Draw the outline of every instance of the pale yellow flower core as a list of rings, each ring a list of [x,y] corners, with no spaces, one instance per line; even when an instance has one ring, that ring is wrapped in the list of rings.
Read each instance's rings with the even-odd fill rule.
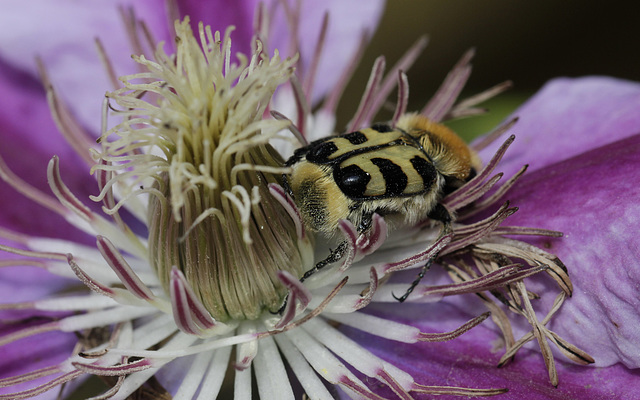
[[[287,292],[275,274],[282,269],[299,277],[311,262],[311,244],[305,239],[299,241],[292,219],[268,191],[268,183],[279,183],[283,164],[282,157],[267,143],[287,127],[287,123],[264,117],[265,110],[276,88],[291,77],[295,60],[280,60],[277,52],[270,59],[258,48],[251,59],[238,55],[240,65],[230,64],[230,28],[221,41],[219,31],[213,35],[208,27],[199,26],[200,42],[196,41],[187,20],[177,24],[176,56],[168,56],[159,47],[155,63],[139,56],[136,60],[149,71],[121,78],[125,87],[107,95],[125,110],[117,111],[125,120],[104,135],[117,134],[116,140],[103,140],[103,153],[99,156],[109,164],[95,167],[116,170],[111,182],[124,198],[117,207],[139,194],[148,194],[149,259],[168,292],[171,267],[177,266],[184,274],[198,297],[216,320],[256,319],[266,310],[278,310]]]

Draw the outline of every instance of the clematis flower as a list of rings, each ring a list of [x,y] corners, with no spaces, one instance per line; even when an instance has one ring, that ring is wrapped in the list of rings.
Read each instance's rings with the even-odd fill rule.
[[[313,397],[330,396],[312,369],[329,382],[341,385],[352,396],[375,397],[376,385],[362,383],[374,379],[402,398],[423,393],[497,394],[500,390],[470,391],[421,385],[451,383],[420,374],[420,359],[400,364],[409,374],[377,358],[335,330],[326,320],[365,329],[387,340],[371,353],[400,348],[397,342],[431,341],[456,336],[482,321],[479,317],[449,334],[431,335],[391,321],[402,319],[423,326],[422,312],[408,302],[506,288],[522,292],[522,302],[528,302],[522,279],[550,268],[564,293],[572,293],[560,263],[548,254],[497,239],[502,234],[554,234],[548,231],[516,228],[493,231],[495,224],[514,212],[505,206],[478,224],[468,225],[461,217],[455,240],[449,235],[440,236],[428,250],[437,230],[423,226],[397,233],[384,243],[385,221],[374,218],[375,235],[361,238],[352,226],[341,224],[351,249],[339,266],[320,273],[303,285],[294,278],[313,265],[312,243],[296,220],[295,208],[276,184],[280,157],[265,144],[281,137],[283,127],[309,139],[333,129],[331,100],[313,115],[307,106],[335,84],[318,82],[312,76],[321,64],[314,56],[298,64],[302,85],[292,78],[294,59],[282,59],[269,50],[272,36],[263,28],[278,17],[261,8],[254,33],[259,40],[248,69],[234,65],[230,56],[230,30],[215,35],[200,26],[204,57],[186,22],[176,25],[179,39],[176,60],[160,50],[152,62],[143,56],[136,60],[149,71],[124,78],[125,87],[107,95],[120,122],[100,137],[102,147],[94,151],[100,194],[93,199],[103,202],[111,223],[80,202],[62,181],[57,157],[49,163],[49,183],[64,208],[30,186],[22,186],[22,192],[97,237],[97,251],[83,238],[58,242],[3,230],[3,236],[17,244],[5,249],[32,259],[4,263],[40,266],[67,277],[72,272],[96,294],[54,299],[49,295],[64,286],[63,282],[37,286],[41,300],[13,303],[5,307],[21,318],[2,340],[17,350],[12,366],[32,371],[19,344],[34,337],[52,336],[47,331],[79,331],[90,328],[78,342],[80,353],[67,359],[63,356],[35,374],[3,380],[10,385],[42,378],[47,384],[20,396],[29,396],[86,373],[118,377],[104,396],[125,397],[154,375],[175,397],[212,396],[218,389],[230,358],[231,345],[236,345],[236,398],[248,393],[253,368],[261,398],[281,397],[292,390],[277,349],[281,350],[304,390]],[[437,249],[451,272],[463,261],[455,251],[466,249],[471,260],[489,269],[475,279],[458,269],[458,284],[436,287],[419,285],[401,308],[390,294],[402,285],[381,281],[378,277],[412,266],[411,257],[426,261]],[[221,281],[219,292],[210,292],[207,274],[195,266],[239,265],[248,272],[259,261],[236,249],[252,245],[255,238],[263,239],[265,266],[277,265],[280,271],[264,271],[244,281],[275,297],[257,295],[261,302],[236,300],[225,293],[239,281],[223,270],[214,276]],[[470,70],[466,56],[422,113],[436,120],[472,112],[483,96],[452,106],[461,83]],[[349,125],[349,130],[368,125],[391,89],[393,80],[382,79],[383,61],[378,60],[360,109]],[[470,216],[497,201],[497,195],[473,205],[492,184],[487,169],[476,181],[445,199],[445,204]],[[406,109],[407,77],[398,71],[409,66],[421,42],[388,75],[399,78],[398,118]],[[529,263],[529,268],[480,262],[484,250],[508,256],[520,246],[517,258]],[[222,173],[211,167],[206,155],[214,142],[223,157],[241,159]],[[369,304],[392,301],[391,316],[382,319],[357,311]],[[538,332],[547,332],[531,313],[518,308],[518,293],[508,295],[504,301],[525,316]],[[213,216],[228,239],[200,235],[205,220]],[[48,92],[67,132],[76,126],[54,92]],[[119,215],[125,208],[149,228],[149,238],[140,238],[129,217]],[[433,331],[441,332],[456,320],[447,318],[447,304],[434,313],[442,318]],[[25,315],[54,316],[53,321],[24,327]],[[572,356],[589,357],[559,337],[553,336]],[[57,335],[46,341],[58,352],[67,338]],[[464,308],[470,319],[480,313],[477,300]],[[167,395],[154,384],[142,388],[150,396]],[[285,112],[263,119],[264,111],[277,105]],[[558,299],[558,288],[541,279],[552,294],[543,299]],[[400,237],[422,247],[422,252],[396,242]],[[218,244],[218,249],[201,242],[188,242],[192,235]],[[20,189],[19,181],[4,167],[5,179]],[[487,164],[493,168],[506,148],[502,146]],[[281,313],[270,314],[281,302],[287,289],[289,294]],[[267,223],[260,221],[260,212],[275,233],[258,233]],[[496,387],[511,387],[513,376],[506,376]],[[289,14],[294,26],[302,26],[297,11]],[[327,349],[341,357],[356,373],[345,368]],[[268,189],[251,181],[257,173],[260,182],[272,182]],[[205,196],[222,186],[223,197]],[[515,331],[527,332],[527,325],[515,323]],[[208,103],[196,94],[199,90],[209,94]],[[340,82],[329,94],[330,100],[340,91]],[[80,144],[90,145],[85,135],[77,135]],[[282,86],[270,102],[274,90],[292,79],[292,86]],[[92,311],[79,316],[67,314],[75,310]],[[519,344],[506,342],[511,351],[519,350]],[[368,345],[381,340],[368,338],[359,343]],[[549,369],[555,365],[547,354],[544,359]],[[464,296],[455,296],[452,304],[466,301]],[[220,243],[227,243],[229,251],[219,252]],[[488,339],[472,331],[474,341]],[[484,244],[473,237],[483,233]],[[148,193],[149,203],[138,200]],[[235,184],[224,187],[226,178]],[[186,254],[187,264],[178,260]],[[463,381],[453,386],[470,386]],[[250,294],[240,288],[236,294]],[[42,359],[42,347],[35,354]]]

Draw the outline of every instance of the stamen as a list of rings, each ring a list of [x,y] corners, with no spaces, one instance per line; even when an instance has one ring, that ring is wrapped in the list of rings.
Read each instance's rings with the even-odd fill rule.
[[[93,279],[80,268],[74,260],[72,254],[67,254],[67,260],[73,271],[76,275],[82,282],[86,286],[90,289],[99,294],[113,298],[117,297],[115,291],[108,287],[103,285],[97,281]]]
[[[273,118],[280,121],[285,121],[289,122],[287,129],[291,132],[300,144],[303,147],[308,145],[309,143],[305,136],[304,136],[299,128],[289,119],[278,111],[271,111],[270,113]]]
[[[0,268],[8,267],[23,266],[29,266],[44,269],[49,269],[49,266],[46,262],[39,260],[15,259],[11,259],[7,260],[0,260]]]
[[[363,30],[361,34],[359,43],[356,47],[356,50],[353,54],[351,59],[347,62],[346,67],[330,93],[329,92],[319,113],[326,115],[334,116],[343,93],[347,85],[350,81],[364,53],[369,36],[370,36],[368,30]]]
[[[20,249],[5,245],[0,244],[0,250],[11,253],[27,257],[33,257],[46,259],[53,260],[66,261],[67,257],[66,255],[60,253],[46,252],[27,250]]]
[[[26,390],[18,392],[5,394],[0,394],[0,400],[18,400],[31,398],[50,390],[57,386],[73,380],[84,374],[82,371],[73,371],[62,375],[50,381],[31,389]]]
[[[97,246],[104,259],[118,276],[127,289],[136,296],[144,300],[151,302],[155,300],[155,296],[151,291],[134,272],[115,246],[105,237],[98,235],[97,238]]]
[[[0,379],[0,387],[6,387],[16,385],[22,383],[31,381],[47,376],[62,372],[60,366],[54,365],[33,371],[23,374],[5,378]]]
[[[339,270],[344,271],[352,265],[356,255],[356,247],[360,234],[352,223],[348,220],[343,219],[338,222],[338,227],[345,239],[345,243],[347,243],[347,251],[345,255],[343,250],[340,253],[335,255],[342,257],[342,264]],[[329,263],[337,261],[340,259],[334,260],[327,260]],[[316,264],[316,269],[319,269]]]
[[[306,122],[309,115],[311,111],[310,105],[306,98],[305,93],[300,83],[295,75],[290,78],[290,83],[293,90],[293,94],[296,102],[296,106],[297,112],[296,111],[297,118],[296,125],[304,137],[306,135]]]
[[[254,37],[252,43],[259,41],[268,45],[267,40],[268,36],[269,24],[269,16],[266,11],[264,2],[260,1],[257,5],[254,15],[253,26]],[[255,48],[251,51],[255,53]]]
[[[295,54],[299,52],[299,28],[301,5],[301,1],[297,0],[293,3],[295,4],[294,9],[291,9],[290,1],[286,0],[280,0],[279,3],[283,8],[285,12],[286,19],[289,29],[290,41],[288,54]]]
[[[525,227],[515,226],[500,226],[494,230],[494,234],[499,235],[522,235],[543,236],[554,237],[558,238],[563,236],[563,233],[561,232],[538,228]]]
[[[544,361],[548,371],[550,380],[553,386],[557,387],[558,383],[558,377],[554,358],[550,348],[544,336],[544,328],[540,322],[538,321],[532,306],[527,295],[525,285],[521,282],[516,284],[516,286],[520,292],[524,307],[524,314],[528,321],[532,326],[534,335],[538,342],[542,355]]]
[[[426,297],[436,297],[458,295],[468,293],[477,293],[503,287],[539,273],[547,269],[545,266],[538,266],[525,268],[518,264],[508,265],[474,279],[455,284],[425,287],[424,288],[419,286],[415,292],[418,295]]]
[[[505,81],[493,87],[459,102],[456,106],[454,106],[444,118],[449,119],[478,115],[486,112],[485,109],[474,108],[474,106],[488,100],[512,87],[512,81]]]
[[[24,338],[48,332],[55,331],[60,329],[59,321],[52,322],[46,323],[39,325],[24,328],[1,337],[0,338],[0,347]]]
[[[175,321],[179,328],[186,333],[196,335],[201,335],[204,330],[214,328],[217,324],[195,295],[189,285],[181,271],[175,267],[172,269],[170,290],[171,302]]]
[[[258,348],[259,344],[257,340],[251,340],[245,342],[239,343],[236,349],[237,357],[234,367],[237,371],[241,371],[250,370],[251,365],[258,352]],[[240,325],[237,334],[240,335],[256,335],[258,334],[256,325],[254,321],[247,321]]]
[[[282,283],[286,286],[289,291],[289,297],[281,319],[274,327],[276,329],[280,329],[292,321],[296,314],[297,305],[297,301],[300,301],[300,306],[299,310],[305,310],[310,302],[312,295],[305,285],[302,284],[298,278],[285,271],[278,271],[278,277]]]
[[[328,305],[326,309],[326,313],[347,314],[351,315],[352,313],[365,307],[372,301],[378,289],[379,281],[377,273],[373,267],[372,267],[369,274],[370,278],[367,286],[358,293],[354,294],[349,293],[345,294],[341,294],[337,296],[338,301],[333,304]]]
[[[554,343],[561,352],[571,360],[582,365],[586,365],[596,362],[593,358],[585,352],[561,338],[560,336],[544,327],[543,329],[546,337]],[[507,350],[501,359],[498,365],[500,367],[506,364],[522,346],[534,338],[533,332],[529,332],[517,341],[507,346]],[[560,308],[566,297],[566,293],[562,292],[557,296],[551,309],[541,322],[541,326],[546,325]]]
[[[347,131],[350,132],[356,130],[364,123],[366,115],[379,89],[380,83],[382,79],[385,67],[385,59],[383,56],[379,56],[375,61],[366,87],[357,110],[354,116],[347,126]]]
[[[494,155],[492,158],[478,174],[477,176],[472,179],[466,184],[444,198],[443,205],[450,209],[455,209],[459,208],[451,206],[462,197],[466,197],[471,192],[477,192],[479,187],[485,184],[484,181],[488,178],[504,155],[509,146],[515,139],[515,135],[511,135],[502,145]],[[517,120],[513,119],[505,125],[505,129],[513,125]]]
[[[30,309],[46,311],[83,311],[89,309],[99,309],[111,307],[117,305],[113,300],[107,297],[90,295],[82,296],[75,295],[69,296],[43,299],[29,302],[13,303],[0,304],[0,310],[9,309],[17,310],[22,309]]]
[[[111,166],[111,163],[103,159],[99,159],[99,164],[105,167],[96,171],[96,178],[101,196],[95,197],[89,197],[94,201],[99,201],[102,195],[103,207],[103,211],[107,213],[111,209],[115,210],[115,212],[111,213],[112,217],[118,226],[125,232],[128,228],[123,221],[118,212],[119,207],[116,207],[116,205],[113,193],[113,186],[110,182],[114,173],[107,168]],[[105,104],[109,100],[105,98]]]
[[[87,207],[79,201],[63,182],[60,175],[59,166],[59,159],[57,156],[53,156],[48,165],[47,174],[49,185],[60,202],[80,217],[88,222],[93,222],[95,219],[93,212]]]
[[[347,283],[349,277],[346,277],[340,281],[323,300],[319,305],[306,315],[304,317],[297,320],[284,327],[281,332],[289,331],[299,326],[321,314],[325,310],[328,305],[338,294],[344,287]],[[275,331],[274,334],[279,331]]]
[[[466,83],[471,73],[471,65],[469,64],[475,53],[475,49],[469,49],[462,57],[447,76],[433,97],[422,110],[420,114],[427,117],[435,122],[440,122],[449,111]]]
[[[513,185],[526,171],[529,165],[524,165],[517,173],[510,178],[503,184],[490,196],[475,204],[474,204],[473,210],[458,216],[462,219],[469,217],[476,214],[490,206],[498,201]]]
[[[493,396],[503,394],[509,391],[507,388],[499,389],[480,389],[443,386],[429,386],[417,384],[416,383],[417,389],[412,390],[418,393],[422,393],[434,395],[448,395],[457,396],[478,397]]]
[[[140,55],[144,55],[145,52],[137,34],[137,25],[138,21],[137,17],[135,13],[135,9],[131,6],[127,7],[123,6],[119,6],[118,9],[125,28],[131,49],[132,54]],[[173,24],[173,20],[168,25],[170,28]]]
[[[180,20],[180,13],[178,4],[178,0],[167,0],[165,3],[165,7],[167,15],[167,22],[166,26],[169,28],[171,37],[177,37],[177,32],[175,31],[174,24],[175,21]],[[156,43],[158,42],[153,42]]]
[[[295,225],[298,239],[304,239],[306,235],[302,219],[297,207],[291,198],[286,194],[284,190],[280,185],[274,184],[269,184],[269,190],[272,195],[282,206],[287,212],[291,218]]]
[[[317,69],[319,65],[325,42],[329,20],[329,13],[325,12],[321,25],[321,29],[318,38],[312,57],[309,64],[309,70],[305,72],[305,77],[302,85],[303,91],[306,95],[307,102],[311,104],[313,90]]]
[[[396,63],[386,75],[379,88],[375,93],[375,96],[363,119],[363,125],[370,125],[374,117],[383,106],[398,81],[397,77],[400,71],[408,71],[427,45],[428,44],[428,40],[426,36],[421,36],[406,52]]]
[[[9,168],[2,157],[0,155],[0,178],[28,199],[30,199],[44,207],[67,219],[69,219],[70,212],[56,200],[56,199],[37,189],[14,174]]]
[[[365,307],[370,304],[373,299],[374,294],[378,291],[379,283],[378,274],[373,266],[370,270],[370,278],[369,285],[361,294],[360,298],[357,303],[353,306],[352,312],[356,311]]]
[[[491,132],[487,134],[482,138],[478,141],[470,146],[474,151],[478,152],[490,145],[492,143],[500,137],[514,125],[517,121],[519,117],[515,117],[505,124],[498,127]]]
[[[495,228],[507,218],[515,213],[519,209],[515,207],[511,208],[504,207],[495,214],[499,214],[495,218],[491,217],[485,220],[483,224],[475,226],[477,228],[463,236],[455,238],[443,252],[442,255],[451,253],[468,246],[479,242],[484,238],[491,234]]]
[[[547,271],[551,277],[569,297],[574,289],[570,279],[566,268],[562,262],[556,257],[536,247],[523,242],[504,238],[495,238],[493,243],[479,243],[474,250],[478,255],[483,254],[493,254],[497,253],[509,257],[514,257],[524,259],[537,265],[542,265],[548,267]]]
[[[446,234],[441,237],[432,244],[425,250],[413,256],[408,257],[400,261],[392,263],[383,264],[376,267],[377,271],[383,275],[408,268],[426,261],[436,255],[449,244],[454,234]]]
[[[342,375],[337,383],[352,391],[357,395],[365,399],[376,400],[385,400],[384,398],[373,393],[366,389],[363,383],[350,377],[346,375]]]
[[[146,359],[141,359],[133,362],[111,366],[103,366],[96,364],[91,364],[79,362],[72,362],[72,365],[80,371],[100,376],[122,376],[148,369],[154,366],[152,362]]]
[[[395,111],[391,122],[391,126],[395,127],[398,121],[406,112],[408,104],[409,93],[409,89],[408,78],[404,71],[400,70],[398,72],[398,87],[397,102]]]
[[[166,359],[161,359],[153,360],[154,366],[142,371],[136,372],[130,375],[126,378],[117,394],[117,398],[121,400],[127,399],[131,395],[154,375],[156,374],[159,369],[174,359],[175,358],[170,358]],[[162,349],[171,350],[190,347],[189,346],[198,339],[191,335],[178,334],[169,339],[167,343],[162,345]]]
[[[503,217],[506,211],[509,210],[510,202],[507,200],[500,206],[501,207],[488,217],[484,219],[474,223],[461,225],[454,228],[454,231],[457,236],[466,236],[476,232],[481,229],[485,226],[490,224],[494,225],[496,220],[500,219],[501,221],[505,219]]]
[[[84,129],[82,125],[73,115],[64,101],[58,97],[49,78],[43,62],[39,57],[36,57],[36,62],[40,78],[47,93],[47,100],[55,123],[67,142],[83,160],[90,166],[94,163],[90,155],[90,149],[95,148],[95,143],[90,133]]]
[[[111,84],[113,89],[119,88],[121,84],[118,78],[118,74],[116,73],[113,65],[111,62],[111,60],[107,54],[102,42],[100,38],[96,37],[94,40],[100,60],[109,80]]]
[[[383,369],[378,371],[375,377],[386,384],[400,399],[413,400],[413,397],[398,383],[396,379]]]

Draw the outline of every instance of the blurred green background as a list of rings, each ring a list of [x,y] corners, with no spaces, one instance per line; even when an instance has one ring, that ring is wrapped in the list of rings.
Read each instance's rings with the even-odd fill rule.
[[[551,78],[562,76],[606,75],[640,81],[640,2],[592,1],[566,0],[562,1],[452,0],[442,1],[390,0],[380,25],[340,106],[339,124],[347,121],[356,109],[374,60],[379,55],[385,55],[389,69],[420,35],[428,34],[429,45],[408,74],[410,85],[410,110],[419,110],[435,91],[451,68],[468,48],[476,47],[476,55],[473,61],[473,72],[463,95],[471,95],[506,80],[512,80],[514,85],[508,92],[485,104],[491,111],[488,115],[450,122],[451,126],[467,137],[487,132]]]

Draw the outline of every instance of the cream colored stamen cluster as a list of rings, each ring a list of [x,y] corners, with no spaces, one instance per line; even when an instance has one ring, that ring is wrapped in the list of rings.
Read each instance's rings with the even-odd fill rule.
[[[115,171],[101,196],[112,186],[123,199],[111,211],[140,194],[148,195],[149,257],[167,291],[171,267],[176,266],[181,269],[196,294],[215,319],[221,321],[258,318],[265,310],[278,310],[287,292],[276,276],[278,269],[300,276],[313,260],[309,241],[298,239],[293,221],[269,193],[267,184],[278,183],[283,172],[282,159],[269,144],[289,123],[263,117],[274,91],[292,76],[295,59],[280,60],[277,51],[271,59],[262,52],[260,42],[251,58],[238,54],[239,66],[231,62],[230,28],[223,37],[199,24],[199,43],[186,20],[176,24],[176,55],[171,57],[159,48],[154,62],[140,56],[135,59],[149,71],[122,78],[125,87],[107,95],[123,110],[115,112],[124,120],[102,136],[103,152],[98,156],[105,161],[94,168]]]

